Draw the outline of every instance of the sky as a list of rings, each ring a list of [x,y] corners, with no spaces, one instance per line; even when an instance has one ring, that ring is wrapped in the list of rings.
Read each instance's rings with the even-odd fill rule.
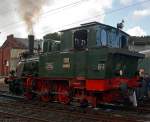
[[[29,29],[25,20],[25,17],[23,16],[24,12],[31,12],[28,17],[32,17],[33,30],[32,31],[36,38],[42,38],[45,34],[65,29],[72,27],[79,26],[80,24],[89,22],[96,21],[116,27],[116,24],[124,20],[124,26],[123,30],[133,36],[143,36],[150,35],[150,7],[149,9],[150,4],[150,0],[4,0],[0,0],[0,46],[3,44],[7,37],[7,35],[14,34],[15,37],[22,38],[26,38],[29,33]],[[29,1],[29,8],[22,2],[23,4],[20,3],[20,1]],[[35,11],[34,7],[39,9],[36,15],[32,13]],[[38,1],[39,1],[40,6],[38,5]]]

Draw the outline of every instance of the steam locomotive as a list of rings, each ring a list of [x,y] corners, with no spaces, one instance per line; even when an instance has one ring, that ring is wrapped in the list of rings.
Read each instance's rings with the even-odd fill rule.
[[[108,103],[121,103],[128,100],[130,101],[130,96],[133,96],[132,102],[136,105],[135,89],[139,87],[139,83],[137,73],[138,59],[143,57],[143,55],[139,53],[128,51],[128,43],[129,35],[118,28],[96,22],[82,24],[78,27],[72,28],[65,30],[59,31],[60,40],[56,40],[56,38],[45,38],[43,45],[43,52],[37,55],[33,54],[33,48],[34,36],[30,35],[29,37],[29,41],[31,45],[30,50],[28,54],[21,56],[23,57],[18,64],[16,71],[11,73],[11,75],[4,80],[9,84],[10,93],[17,95],[21,95],[28,99],[34,99],[36,98],[46,102],[53,101],[57,101],[64,104],[68,104],[72,102],[78,103],[82,105],[90,105],[94,107],[99,104]]]

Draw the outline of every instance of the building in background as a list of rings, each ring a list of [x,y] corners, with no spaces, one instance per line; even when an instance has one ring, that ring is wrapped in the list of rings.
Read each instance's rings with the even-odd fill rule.
[[[129,49],[133,51],[140,52],[144,54],[145,54],[146,57],[150,57],[150,36],[138,37],[133,37],[135,36],[131,37],[130,36],[129,43]]]
[[[11,70],[16,70],[16,66],[20,58],[20,54],[23,52],[28,51],[28,39],[22,38],[17,38],[13,36],[15,35],[9,35],[6,40],[0,48],[0,75],[8,75]],[[34,50],[37,50],[42,43],[42,41],[40,40],[35,40]]]

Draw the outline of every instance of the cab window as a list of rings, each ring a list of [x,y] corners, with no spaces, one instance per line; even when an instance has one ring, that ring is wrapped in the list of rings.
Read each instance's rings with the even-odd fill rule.
[[[79,30],[75,32],[74,33],[74,48],[77,49],[82,49],[86,48],[87,44],[87,30]]]
[[[127,40],[126,36],[122,35],[121,38],[121,48],[126,48],[127,46]]]
[[[96,32],[96,44],[97,46],[101,46],[102,45],[101,42],[101,32],[99,28]]]
[[[102,29],[101,34],[101,40],[102,46],[106,46],[107,44],[107,34],[105,29]]]

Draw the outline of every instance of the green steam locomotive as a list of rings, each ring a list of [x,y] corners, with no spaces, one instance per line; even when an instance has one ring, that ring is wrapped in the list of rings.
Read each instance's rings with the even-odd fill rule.
[[[89,23],[83,24],[81,26],[61,31],[58,33],[57,38],[52,36],[45,36],[45,40],[43,44],[43,52],[37,55],[33,54],[33,47],[34,37],[30,35],[29,42],[31,42],[30,50],[28,55],[24,55],[18,64],[15,74],[14,71],[11,76],[6,78],[6,82],[10,85],[10,90],[13,94],[22,95],[28,99],[32,99],[37,98],[41,100],[46,102],[51,101],[57,101],[61,103],[68,104],[72,102],[76,102],[82,104],[80,105],[85,105],[85,103],[94,107],[102,103],[111,103],[122,102],[129,98],[129,91],[134,96],[134,101],[133,102],[136,106],[136,99],[134,91],[139,85],[137,74],[138,59],[143,57],[143,55],[138,53],[129,51],[128,48],[128,43],[129,35],[118,28],[115,28],[111,26],[102,24],[97,22],[93,22]]]

